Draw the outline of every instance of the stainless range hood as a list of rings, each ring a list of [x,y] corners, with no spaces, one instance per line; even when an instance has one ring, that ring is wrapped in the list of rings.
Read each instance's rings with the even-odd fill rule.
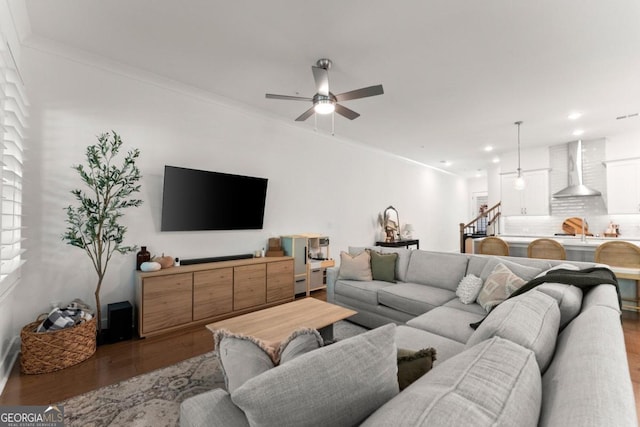
[[[553,198],[579,197],[596,196],[601,196],[600,192],[584,185],[583,180],[582,144],[581,139],[567,144],[568,158],[568,186],[552,195]]]

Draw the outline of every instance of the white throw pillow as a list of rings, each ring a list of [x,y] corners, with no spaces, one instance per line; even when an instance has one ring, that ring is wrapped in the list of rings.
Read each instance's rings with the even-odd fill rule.
[[[470,304],[476,301],[476,299],[482,288],[483,283],[482,279],[472,274],[463,277],[456,290],[456,294],[459,298],[462,303],[466,304]]]

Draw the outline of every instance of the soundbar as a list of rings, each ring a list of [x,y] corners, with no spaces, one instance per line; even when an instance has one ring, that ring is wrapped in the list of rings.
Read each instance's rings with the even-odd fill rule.
[[[253,258],[253,254],[241,254],[237,255],[232,255],[213,257],[204,258],[188,259],[180,259],[180,265],[189,265],[207,263],[225,261],[243,259]]]

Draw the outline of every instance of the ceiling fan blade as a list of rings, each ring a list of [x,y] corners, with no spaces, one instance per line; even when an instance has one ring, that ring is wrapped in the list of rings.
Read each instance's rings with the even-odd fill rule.
[[[343,93],[336,96],[336,100],[339,102],[356,99],[379,95],[384,93],[382,85],[376,85]]]
[[[325,96],[329,96],[329,88],[328,71],[327,69],[315,66],[312,66],[312,70],[317,90],[317,94]]]
[[[294,120],[297,121],[304,121],[315,113],[314,107],[312,107],[306,111]]]
[[[335,104],[335,112],[347,118],[348,119],[353,120],[360,116],[360,114],[354,111],[339,104]]]
[[[312,98],[295,96],[283,95],[271,94],[267,93],[265,98],[274,99],[288,100],[307,101],[312,101]]]

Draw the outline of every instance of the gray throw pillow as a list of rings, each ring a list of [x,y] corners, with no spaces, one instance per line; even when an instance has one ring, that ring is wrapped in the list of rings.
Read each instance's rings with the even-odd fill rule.
[[[309,328],[303,328],[293,332],[290,336],[283,341],[277,349],[254,337],[233,333],[224,329],[216,331],[214,335],[214,344],[225,381],[225,385],[229,394],[249,380],[275,367],[280,363],[284,363],[310,351],[323,347],[323,339],[317,330]]]
[[[341,260],[338,279],[348,280],[367,281],[373,280],[371,269],[371,265],[369,251],[365,250],[357,255],[352,255],[343,251],[339,254]]]
[[[371,261],[371,269],[373,280],[388,281],[386,282],[396,283],[395,277],[396,263],[399,254],[394,253],[384,254],[374,251],[370,251]]]
[[[305,354],[249,380],[231,394],[231,399],[246,415],[250,425],[255,427],[308,426],[352,426],[361,424],[368,416],[398,393],[397,368],[397,352],[394,340],[396,327],[393,323]]]
[[[476,427],[503,426],[533,427],[537,425],[540,414],[542,397],[541,377],[533,352],[510,341],[494,337],[445,360],[377,411],[363,423],[361,427],[396,426],[472,426]]]
[[[496,336],[509,340],[533,351],[540,370],[543,374],[553,357],[560,323],[560,312],[556,300],[552,297],[535,289],[504,302],[494,309],[471,336],[467,342],[466,347],[471,347],[487,339]]]

